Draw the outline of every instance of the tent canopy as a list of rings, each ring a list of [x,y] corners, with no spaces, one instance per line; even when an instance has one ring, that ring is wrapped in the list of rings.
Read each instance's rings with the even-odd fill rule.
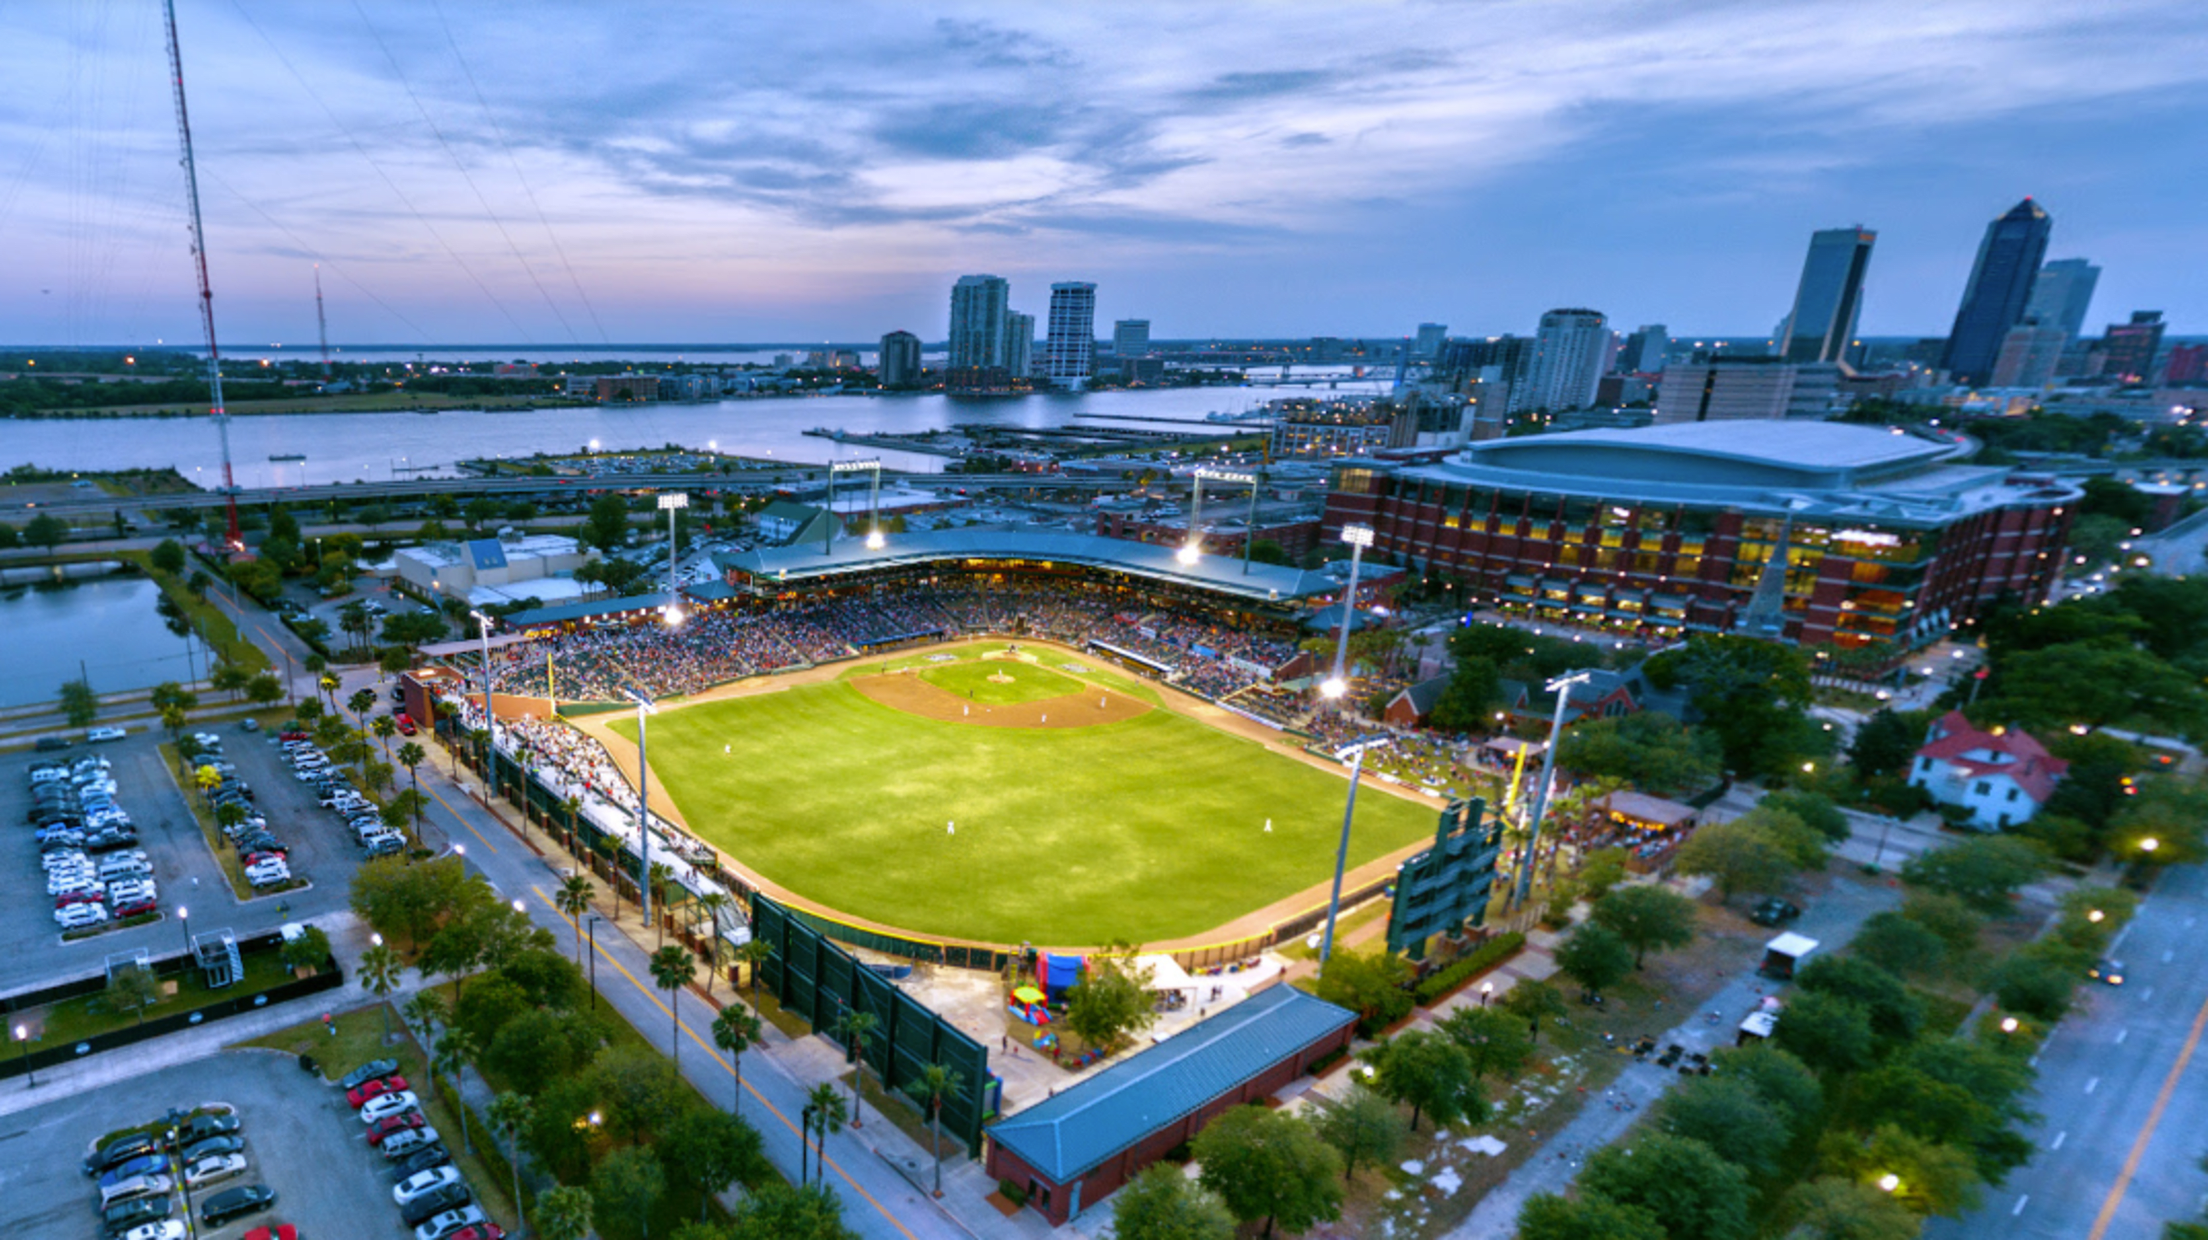
[[[1196,983],[1172,956],[1161,954],[1146,954],[1133,958],[1132,965],[1138,971],[1145,968],[1151,969],[1151,980],[1148,987],[1153,991],[1181,991],[1193,989]]]

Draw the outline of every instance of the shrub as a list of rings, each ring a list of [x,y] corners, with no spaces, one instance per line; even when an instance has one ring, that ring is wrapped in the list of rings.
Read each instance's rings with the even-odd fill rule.
[[[1000,1179],[998,1183],[999,1194],[1007,1201],[1016,1207],[1024,1207],[1026,1200],[1026,1192],[1024,1188],[1010,1179]]]
[[[1419,1004],[1426,1005],[1439,1000],[1520,950],[1525,940],[1523,933],[1511,932],[1486,941],[1468,954],[1430,975],[1416,986],[1415,995]]]

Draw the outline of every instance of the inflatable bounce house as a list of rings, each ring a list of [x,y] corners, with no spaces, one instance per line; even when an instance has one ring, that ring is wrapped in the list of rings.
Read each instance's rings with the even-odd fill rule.
[[[1052,1018],[1043,993],[1031,986],[1022,986],[1015,989],[1007,1000],[1008,1009],[1015,1018],[1040,1028],[1050,1026]]]

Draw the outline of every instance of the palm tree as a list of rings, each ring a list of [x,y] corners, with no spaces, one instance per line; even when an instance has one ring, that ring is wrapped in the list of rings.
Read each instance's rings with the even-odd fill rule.
[[[573,922],[576,939],[576,958],[579,971],[583,966],[583,916],[589,909],[595,889],[588,876],[579,874],[568,877],[557,891],[554,902],[559,911]]]
[[[741,1055],[753,1046],[763,1045],[763,1027],[758,1017],[738,1004],[730,1004],[716,1016],[712,1029],[715,1045],[728,1055],[734,1077],[734,1094],[732,1100],[732,1113],[739,1113],[742,1093]]]
[[[367,723],[367,714],[376,704],[378,698],[372,689],[362,688],[351,694],[347,700],[347,706],[364,729]]]
[[[361,976],[364,986],[381,1001],[403,981],[404,966],[395,951],[381,941],[381,936],[361,958]],[[391,1039],[389,1027],[389,1004],[378,1003],[382,1018],[382,1044],[388,1044]]]
[[[568,821],[568,846],[571,850],[574,846],[574,838],[579,828],[579,814],[583,804],[579,797],[569,796],[562,801],[560,807]]]
[[[923,1102],[930,1119],[933,1154],[935,1161],[934,1196],[941,1198],[940,1110],[945,1097],[956,1093],[963,1082],[962,1074],[940,1063],[932,1063],[923,1067],[920,1076],[911,1087]]]
[[[594,1204],[587,1188],[579,1186],[561,1186],[544,1193],[538,1200],[538,1233],[542,1240],[583,1240],[589,1233],[594,1213]]]
[[[699,915],[697,921],[705,922],[710,928],[706,936],[714,980],[717,982],[723,956],[720,923],[721,914],[734,906],[734,900],[725,892],[716,890],[699,897],[696,903]],[[693,934],[697,925],[694,921]]]
[[[866,1066],[865,1050],[868,1038],[879,1025],[879,1018],[873,1013],[850,1009],[842,1013],[838,1022],[840,1030],[851,1046],[854,1057],[855,1069],[852,1090],[851,1124],[854,1128],[862,1126],[860,1108],[860,1093]]]
[[[436,1027],[449,1018],[449,1008],[442,996],[433,991],[425,989],[410,997],[402,1007],[401,1012],[403,1018],[411,1025],[417,1028],[425,1040],[434,1032]]]
[[[464,1099],[464,1070],[479,1051],[474,1039],[465,1029],[451,1028],[436,1042],[431,1068],[441,1068],[453,1075],[463,1137],[463,1154],[472,1154],[472,1143],[470,1137],[469,1111]]]
[[[340,627],[355,638],[352,644],[356,649],[366,644],[366,638],[375,623],[367,611],[364,601],[356,599],[343,605],[339,613]]]
[[[425,761],[428,755],[422,746],[412,741],[407,741],[399,746],[396,755],[398,763],[408,769],[413,788],[417,795],[416,806],[416,820],[417,838],[419,829],[421,801],[418,771],[418,766]]]
[[[806,1110],[811,1115],[810,1126],[817,1142],[819,1168],[816,1174],[819,1180],[825,1182],[825,1141],[827,1136],[842,1129],[845,1119],[843,1097],[832,1082],[821,1082],[806,1094]]]
[[[672,868],[663,863],[655,862],[649,866],[648,878],[652,888],[655,912],[654,918],[658,941],[654,946],[664,946],[664,929],[666,920],[665,897],[666,886],[673,878]]]
[[[381,740],[386,762],[392,761],[391,739],[397,732],[396,722],[388,714],[378,716],[371,721],[371,729],[375,737]]]
[[[513,1201],[521,1228],[526,1229],[519,1165],[519,1137],[533,1121],[534,1109],[530,1098],[512,1091],[497,1094],[488,1108],[488,1119],[493,1129],[504,1136],[508,1143],[508,1157],[514,1181]]]
[[[697,963],[695,956],[681,945],[667,946],[662,945],[648,958],[649,968],[656,984],[670,994],[671,1035],[670,1058],[679,1062],[679,990],[694,980]]]
[[[770,943],[754,937],[735,949],[735,958],[743,964],[749,974],[748,983],[754,1006],[757,1002],[757,988],[760,969],[775,952]]]

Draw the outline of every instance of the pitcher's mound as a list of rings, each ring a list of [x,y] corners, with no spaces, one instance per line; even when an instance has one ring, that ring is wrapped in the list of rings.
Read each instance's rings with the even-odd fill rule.
[[[976,704],[915,676],[893,674],[858,677],[849,682],[859,693],[884,706],[933,720],[992,727],[1049,728],[1078,728],[1119,722],[1148,713],[1154,707],[1128,694],[1085,688],[1082,692],[1026,703],[990,705]]]

